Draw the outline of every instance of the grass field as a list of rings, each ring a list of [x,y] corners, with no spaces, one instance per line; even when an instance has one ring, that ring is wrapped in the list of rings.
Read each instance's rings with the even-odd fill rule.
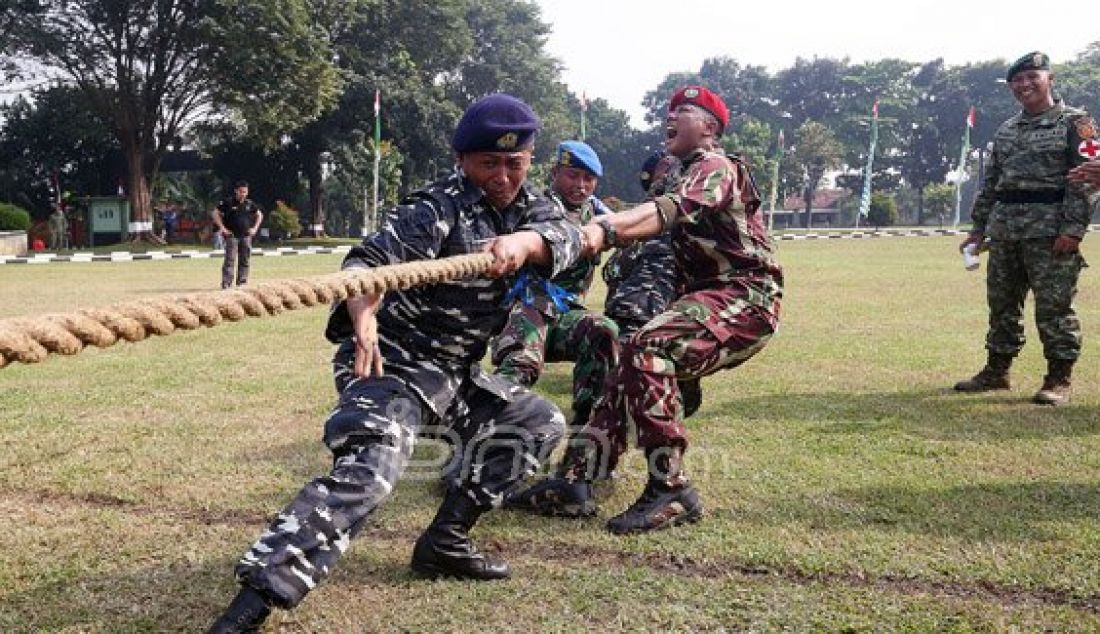
[[[948,386],[981,367],[985,325],[984,274],[963,272],[955,238],[887,238],[782,243],[788,282],[781,331],[765,351],[743,367],[704,380],[705,407],[688,423],[693,444],[687,461],[709,511],[702,524],[656,534],[619,539],[602,530],[603,521],[629,504],[641,489],[641,457],[631,451],[627,476],[602,504],[599,520],[570,522],[495,511],[473,533],[480,546],[508,558],[515,578],[490,584],[419,580],[406,568],[413,542],[436,508],[438,492],[432,478],[409,478],[377,514],[332,577],[293,612],[276,612],[265,631],[569,631],[594,630],[1098,631],[1100,615],[1100,273],[1085,270],[1077,302],[1086,337],[1072,405],[1055,410],[1029,404],[1045,366],[1030,314],[1027,346],[1014,369],[1015,389],[989,395],[954,395]],[[330,465],[319,431],[334,395],[328,364],[331,349],[321,336],[326,310],[312,309],[0,370],[0,631],[200,631],[211,623],[234,592],[232,564],[300,485]],[[176,261],[0,267],[0,316],[34,315],[170,292],[213,290],[220,279],[217,260]],[[326,272],[338,267],[339,255],[255,259],[253,281]],[[562,407],[568,406],[568,365],[558,365],[538,387]],[[1084,241],[1086,257],[1100,264],[1100,239]]]

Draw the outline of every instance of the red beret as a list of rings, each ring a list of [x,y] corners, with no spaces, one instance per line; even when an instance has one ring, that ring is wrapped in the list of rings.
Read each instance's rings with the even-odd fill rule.
[[[674,110],[680,105],[684,103],[692,104],[704,109],[715,117],[721,125],[721,133],[729,123],[729,109],[719,96],[705,87],[692,85],[681,88],[671,97],[670,110]]]

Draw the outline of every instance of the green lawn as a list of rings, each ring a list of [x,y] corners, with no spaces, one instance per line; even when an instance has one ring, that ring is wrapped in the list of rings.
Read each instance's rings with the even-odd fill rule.
[[[692,420],[688,465],[709,510],[703,523],[658,534],[621,538],[605,533],[601,523],[633,500],[642,484],[640,455],[631,451],[624,478],[602,505],[598,521],[562,521],[502,512],[488,514],[473,533],[479,544],[508,558],[516,577],[492,584],[418,580],[406,568],[413,542],[436,508],[438,493],[434,478],[414,469],[329,580],[294,611],[274,614],[266,631],[553,631],[610,630],[1098,631],[1100,622],[1100,274],[1086,269],[1077,302],[1086,336],[1072,405],[1057,410],[1029,404],[1045,367],[1030,314],[1029,343],[1014,369],[1015,389],[990,395],[954,395],[948,386],[981,367],[985,321],[984,274],[963,272],[955,237],[782,242],[788,284],[781,331],[765,351],[743,367],[704,380],[704,408]],[[310,309],[0,370],[0,631],[199,631],[210,624],[233,594],[232,563],[304,481],[328,468],[329,456],[318,437],[334,395],[329,369],[330,348],[321,335],[326,310]],[[213,290],[221,279],[216,259],[153,262],[0,266],[0,317],[55,312],[158,294]],[[332,272],[340,255],[254,259],[252,281]],[[557,365],[538,387],[562,407],[568,407],[569,366]],[[1086,257],[1100,263],[1100,240],[1085,240]]]

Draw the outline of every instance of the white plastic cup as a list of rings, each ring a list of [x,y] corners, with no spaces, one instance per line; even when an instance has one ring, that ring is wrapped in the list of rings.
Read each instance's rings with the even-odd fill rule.
[[[977,254],[978,246],[976,243],[970,243],[963,249],[963,262],[965,270],[970,271],[976,271],[980,266],[980,260]]]

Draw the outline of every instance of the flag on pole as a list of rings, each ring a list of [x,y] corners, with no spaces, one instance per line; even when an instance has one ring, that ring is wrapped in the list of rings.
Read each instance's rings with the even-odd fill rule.
[[[872,187],[873,163],[875,150],[877,143],[878,129],[878,113],[879,101],[877,96],[873,103],[872,110],[870,143],[868,152],[867,161],[865,168],[864,181],[859,211],[855,219],[855,225],[858,229],[860,219],[868,216],[871,199]]]
[[[587,104],[586,95],[583,90],[580,99],[580,133],[579,137],[582,142],[586,139],[586,118]]]
[[[778,195],[779,177],[779,169],[783,157],[785,142],[783,129],[780,129],[777,138],[777,148],[776,157],[772,171],[772,179],[771,190],[769,196],[769,208],[770,212],[768,218],[768,230],[771,231],[773,227]]]
[[[374,231],[378,216],[379,196],[379,177],[381,153],[380,93],[380,90],[376,89],[374,104],[374,132],[373,145],[374,159],[373,182],[373,203],[369,217],[364,219],[364,226],[362,232],[364,236]]]
[[[380,143],[381,130],[380,125],[380,91],[376,89],[373,107],[374,121],[374,141],[376,148]]]
[[[955,179],[956,192],[956,199],[955,212],[953,226],[957,227],[960,221],[962,200],[962,185],[965,179],[967,160],[970,150],[970,140],[971,132],[976,122],[976,110],[974,106],[971,106],[966,117],[966,124],[961,145],[960,156]]]

